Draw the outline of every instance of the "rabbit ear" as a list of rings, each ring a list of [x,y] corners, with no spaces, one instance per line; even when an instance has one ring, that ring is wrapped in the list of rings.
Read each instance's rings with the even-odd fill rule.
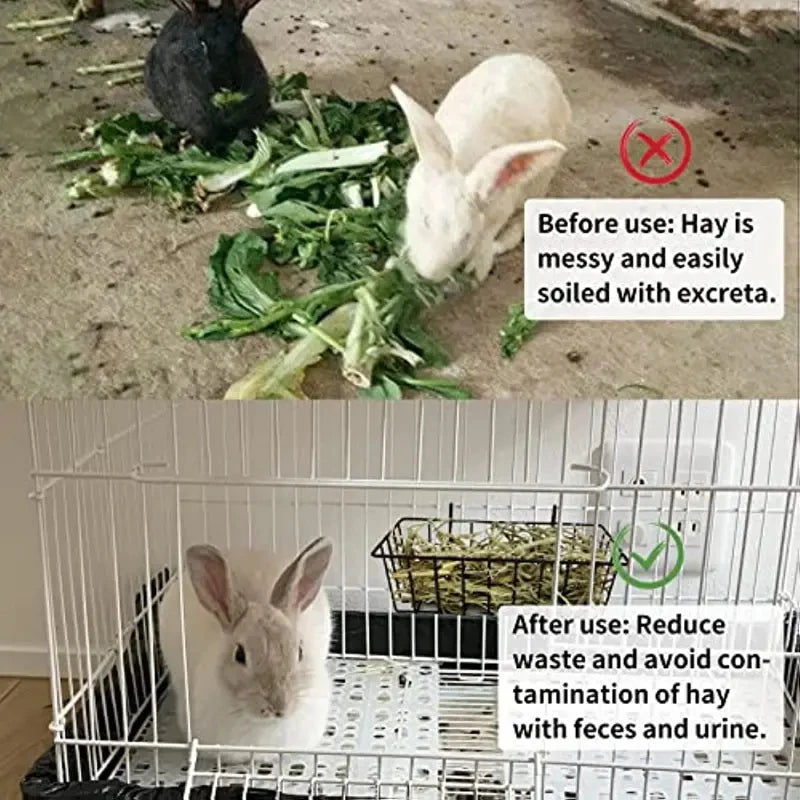
[[[557,165],[566,149],[564,145],[554,140],[541,140],[520,144],[508,145],[494,149],[480,159],[467,176],[467,187],[483,202],[489,201],[500,192],[508,188],[524,183],[543,170]]]
[[[218,9],[222,4],[229,0],[172,0],[173,4],[186,13],[191,15],[196,18],[201,15]]]
[[[431,114],[397,86],[393,84],[391,90],[398,104],[406,117],[420,160],[429,163],[442,167],[449,167],[452,161],[452,149],[444,131]]]
[[[272,604],[292,616],[304,611],[314,600],[322,587],[322,582],[330,563],[333,547],[330,540],[320,537],[303,550],[286,568],[275,583],[271,596]]]
[[[255,5],[257,5],[260,0],[233,0],[233,4],[240,18],[243,19]]]
[[[188,548],[186,558],[190,577],[198,599],[204,608],[215,615],[224,629],[229,630],[233,628],[246,611],[246,600],[235,587],[233,577],[226,561],[220,552],[211,545],[199,545]]]
[[[196,9],[195,4],[192,0],[172,0],[173,4],[180,10],[188,14],[194,14]]]

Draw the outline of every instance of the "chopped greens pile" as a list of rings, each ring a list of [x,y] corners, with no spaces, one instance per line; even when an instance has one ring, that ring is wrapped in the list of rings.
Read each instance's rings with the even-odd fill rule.
[[[227,339],[260,332],[272,333],[294,342],[284,354],[267,359],[229,390],[228,397],[243,399],[258,397],[300,397],[303,372],[329,350],[339,355],[343,377],[372,396],[391,384],[450,397],[468,397],[467,393],[451,382],[416,376],[416,368],[445,365],[448,357],[425,331],[419,320],[422,310],[439,298],[426,286],[404,276],[405,269],[400,265],[380,270],[365,269],[360,277],[338,270],[333,281],[322,283],[304,295],[289,296],[281,290],[279,270],[264,269],[271,248],[268,239],[247,230],[232,236],[221,235],[207,267],[210,305],[222,316],[210,323],[187,328],[185,335],[194,339]]]
[[[422,320],[424,310],[440,302],[466,280],[460,275],[439,286],[419,279],[399,248],[399,225],[404,215],[404,188],[415,154],[401,110],[390,100],[349,101],[335,95],[311,96],[305,74],[277,77],[273,87],[274,113],[249,144],[238,141],[218,155],[187,144],[180,132],[164,120],[147,120],[131,112],[87,126],[88,147],[62,155],[55,166],[80,169],[67,190],[73,199],[104,197],[128,189],[140,189],[184,214],[206,210],[220,198],[233,194],[242,201],[256,228],[218,237],[207,271],[208,297],[218,319],[189,327],[182,333],[193,340],[220,340],[261,333],[287,341],[286,350],[265,360],[230,388],[226,397],[242,399],[302,397],[304,371],[329,351],[340,357],[342,376],[370,397],[398,398],[407,390],[463,399],[470,394],[451,380],[420,375],[420,369],[446,366],[447,354],[426,332]],[[287,290],[287,284],[307,283],[306,270],[315,270],[316,285],[304,294]],[[517,321],[513,327],[512,356],[528,336]],[[238,102],[230,93],[220,93],[219,104]]]

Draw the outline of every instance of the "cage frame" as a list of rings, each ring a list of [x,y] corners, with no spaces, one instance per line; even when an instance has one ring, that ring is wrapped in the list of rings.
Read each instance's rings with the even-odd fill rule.
[[[339,479],[312,476],[307,479],[281,476],[254,480],[227,476],[199,476],[168,474],[153,474],[149,471],[162,465],[141,459],[130,471],[83,470],[79,459],[75,459],[70,469],[44,468],[35,463],[32,474],[36,487],[31,497],[37,503],[46,586],[49,582],[46,534],[47,527],[42,508],[42,502],[47,493],[66,482],[77,481],[105,481],[111,484],[126,484],[140,487],[144,503],[145,487],[158,486],[173,487],[178,497],[182,487],[217,486],[227,488],[260,486],[273,489],[332,489],[336,490],[371,489],[371,481],[360,481],[349,476]],[[491,492],[506,491],[521,494],[557,494],[560,498],[573,494],[598,498],[607,491],[618,491],[630,489],[614,482],[606,471],[595,466],[576,464],[575,468],[599,477],[595,484],[575,486],[565,483],[527,483],[487,481],[460,481],[457,489],[462,492]],[[708,492],[713,499],[728,492],[745,493],[751,502],[755,493],[786,495],[787,510],[800,490],[796,484],[725,484],[712,480],[711,484],[693,484],[689,482],[674,482],[651,485],[648,490],[674,493],[679,490]],[[69,716],[80,703],[91,697],[90,687],[101,670],[96,670],[88,677],[91,682],[64,704],[53,687],[53,711],[54,752],[59,746],[97,746],[99,741],[70,734],[66,723]],[[197,765],[198,755],[214,750],[194,741],[184,744],[153,743],[153,748],[181,749],[186,751],[189,766],[186,783],[177,797],[207,797],[206,789],[194,782],[208,777]],[[719,766],[704,769],[693,768],[694,772],[714,776],[718,783],[721,776],[735,774],[751,782],[760,778],[786,780],[785,798],[789,798],[789,780],[800,776],[800,769],[784,772],[754,769],[737,771]],[[23,798],[44,797],[45,782],[52,777],[50,766],[58,760],[47,753],[26,778],[23,784]],[[537,754],[530,762],[536,781],[531,790],[538,799],[543,793],[546,767],[563,765],[587,769],[593,766]],[[380,490],[443,491],[453,489],[452,482],[387,479],[381,476]],[[486,761],[513,764],[515,760],[509,757],[481,752],[454,755],[449,751],[438,754],[445,760],[473,760],[476,765]],[[244,795],[224,792],[222,786],[214,796],[220,798],[249,796],[260,800],[275,797],[294,798],[282,792],[261,794],[260,790],[252,789],[248,792],[246,779]],[[113,788],[103,781],[98,781],[99,786],[86,786],[87,794],[63,794],[64,799],[114,796],[103,793]],[[48,643],[52,647],[51,660],[56,661],[55,635],[51,628],[52,598],[46,593],[46,605],[48,609]],[[795,612],[797,601],[778,588],[778,574],[774,599]],[[156,591],[151,591],[140,619],[149,619],[151,632]],[[140,434],[145,415],[137,403],[136,429]],[[59,782],[58,767],[56,762],[56,781],[49,784],[48,797],[61,798],[53,792]],[[798,457],[797,439],[792,444],[792,469],[796,468]],[[381,760],[382,756],[371,753],[344,753],[345,757],[363,756]],[[639,492],[634,487],[633,519],[636,520]],[[779,548],[783,555],[789,530],[787,523]],[[413,759],[420,755],[411,752],[393,754],[397,757]],[[83,463],[89,463],[94,456],[103,456],[102,446],[92,453]],[[79,790],[72,781],[64,784],[64,792]],[[297,797],[316,797],[312,779],[308,793]],[[660,771],[680,772],[684,767],[669,768],[659,767]],[[127,741],[107,741],[108,746],[127,745]],[[379,781],[375,788],[378,797],[385,782]],[[466,788],[478,791],[481,787],[476,782]],[[396,657],[390,645],[388,658]],[[436,615],[436,628],[441,624],[440,615]],[[762,406],[759,400],[757,415],[761,416]],[[147,743],[137,742],[137,747],[147,747]],[[31,429],[33,412],[29,406]],[[563,526],[559,514],[559,532]],[[176,407],[172,404],[171,410],[174,417]],[[172,799],[170,794],[164,794],[164,798]],[[148,580],[152,576],[148,565]],[[789,564],[782,564],[784,572]],[[700,592],[705,588],[701,580]],[[459,629],[464,621],[458,620]]]

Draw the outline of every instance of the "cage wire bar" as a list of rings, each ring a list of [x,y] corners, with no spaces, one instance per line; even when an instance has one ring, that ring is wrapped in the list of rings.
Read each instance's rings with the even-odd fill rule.
[[[215,798],[234,784],[243,796],[571,800],[797,800],[800,796],[800,532],[796,507],[800,483],[800,416],[796,401],[646,401],[622,400],[545,402],[477,401],[248,403],[200,402],[29,403],[28,414],[44,582],[57,780],[63,783],[117,779],[132,785],[178,787],[186,799],[200,786]],[[690,558],[678,579],[651,594],[616,581],[609,604],[772,603],[784,610],[786,623],[785,746],[779,753],[547,753],[521,758],[500,753],[496,745],[496,622],[491,614],[446,615],[397,607],[382,561],[372,554],[379,541],[404,517],[553,524],[556,538],[551,597],[558,597],[565,530],[579,523],[592,533],[591,565],[599,563],[603,530],[615,533],[625,524],[642,537],[655,518],[684,531]],[[286,559],[320,533],[334,539],[336,552],[326,585],[337,628],[330,660],[335,696],[322,744],[303,753],[249,750],[249,765],[229,765],[221,753],[232,748],[182,737],[175,726],[175,698],[158,649],[158,604],[170,583],[177,580],[183,609],[183,552],[192,543],[264,548]]]

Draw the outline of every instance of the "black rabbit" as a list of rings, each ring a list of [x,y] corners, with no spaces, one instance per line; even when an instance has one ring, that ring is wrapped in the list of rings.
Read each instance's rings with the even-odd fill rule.
[[[146,60],[145,85],[150,99],[165,118],[188,133],[197,144],[208,149],[218,149],[237,137],[250,138],[253,129],[261,125],[270,113],[270,89],[268,75],[253,45],[244,33],[242,27],[246,15],[259,0],[221,0],[215,8],[205,0],[172,0],[178,9],[164,25]],[[225,102],[219,93],[231,92],[231,102]]]

